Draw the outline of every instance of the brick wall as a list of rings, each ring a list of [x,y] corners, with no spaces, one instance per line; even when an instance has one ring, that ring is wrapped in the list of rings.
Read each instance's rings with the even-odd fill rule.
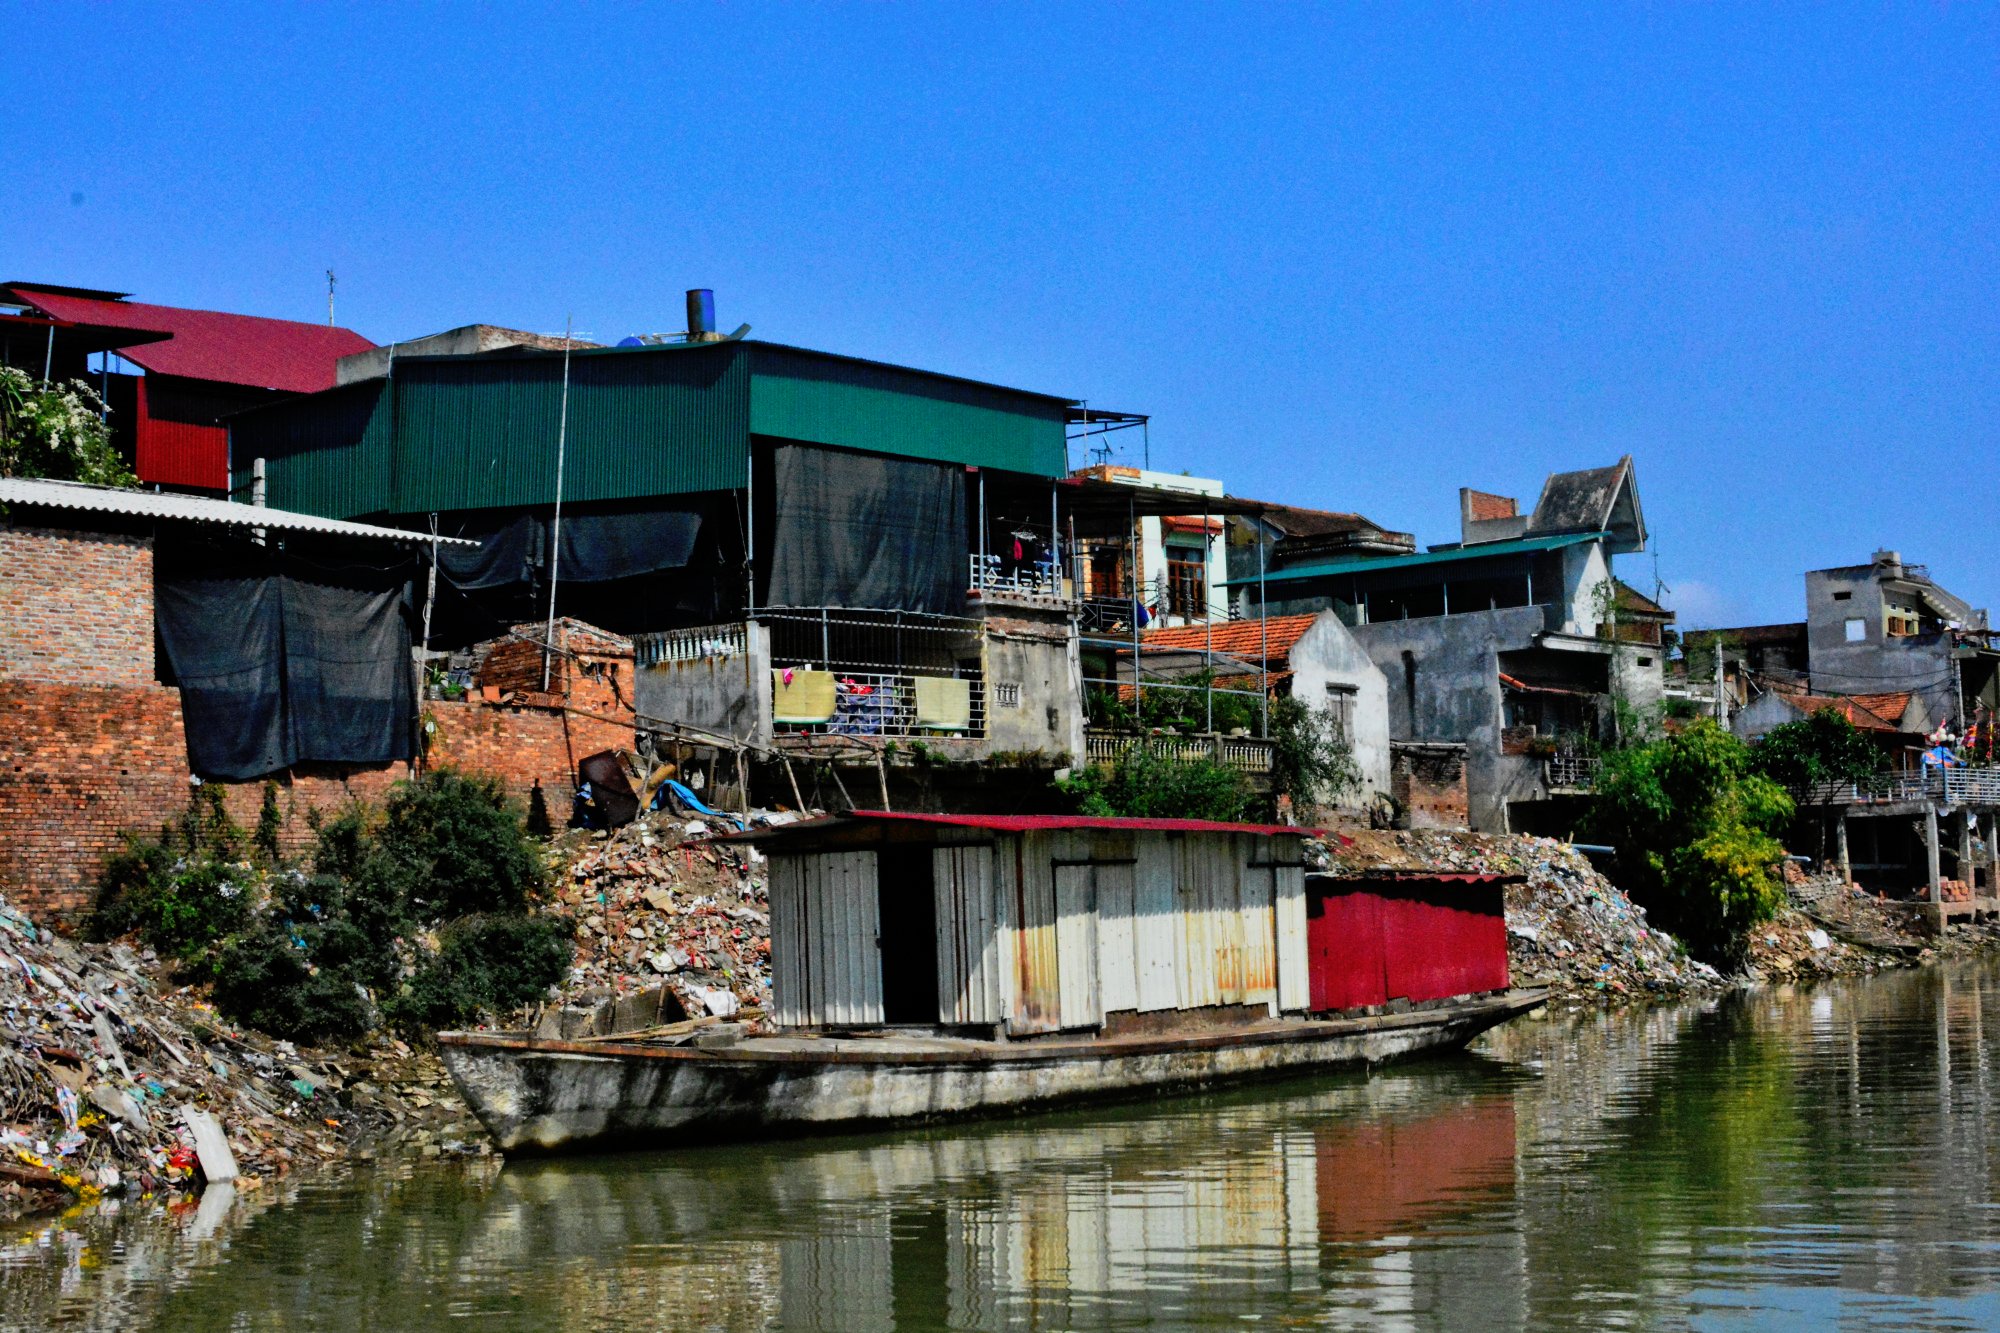
[[[61,919],[87,909],[98,873],[125,831],[152,834],[184,809],[191,789],[178,690],[156,685],[101,686],[0,678],[0,891],[18,906]],[[469,701],[425,704],[431,762],[497,776],[521,800],[539,781],[552,818],[559,827],[568,816],[575,758],[633,743],[631,723],[576,714],[555,706],[493,706]],[[294,851],[310,844],[307,810],[334,808],[351,798],[378,799],[410,769],[398,763],[367,767],[320,765],[300,768],[278,778],[287,840]],[[255,824],[265,783],[226,784],[227,807],[245,828]]]
[[[154,681],[153,554],[149,537],[21,527],[0,523],[0,677],[99,685],[145,685]]]
[[[1391,744],[1391,795],[1403,813],[1404,826],[1413,829],[1469,829],[1469,805],[1464,746],[1452,745]]]

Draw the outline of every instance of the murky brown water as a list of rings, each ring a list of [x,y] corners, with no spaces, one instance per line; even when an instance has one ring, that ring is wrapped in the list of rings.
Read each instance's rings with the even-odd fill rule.
[[[1066,1329],[1353,1325],[1458,1329],[2000,1326],[2000,1084],[1985,1023],[2000,1041],[2000,963],[1567,1024],[1518,1023],[1478,1055],[1210,1098],[895,1136],[478,1169],[406,1168],[220,1202],[177,1217],[135,1204],[12,1232],[0,1247],[0,1323],[23,1327],[428,1328],[463,1319],[484,1328]]]

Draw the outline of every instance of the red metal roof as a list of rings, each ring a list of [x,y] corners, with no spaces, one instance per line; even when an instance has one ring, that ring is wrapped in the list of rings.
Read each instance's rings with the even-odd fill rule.
[[[16,283],[6,289],[58,321],[169,336],[120,350],[120,356],[154,373],[295,393],[317,392],[334,386],[337,359],[373,348],[374,344],[356,332],[341,327],[253,316],[154,305],[75,294],[77,290]]]
[[[735,840],[755,840],[809,831],[824,831],[843,822],[875,821],[915,823],[1003,832],[1087,830],[1240,833],[1253,835],[1314,837],[1327,836],[1322,830],[1295,826],[1248,823],[1224,823],[1189,819],[1100,817],[1076,815],[1011,815],[906,813],[865,810],[852,810],[768,829],[757,829],[727,836]]]

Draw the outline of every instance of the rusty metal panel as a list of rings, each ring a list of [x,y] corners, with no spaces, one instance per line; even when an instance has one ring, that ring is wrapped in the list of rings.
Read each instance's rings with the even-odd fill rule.
[[[1295,1012],[1308,1009],[1310,1001],[1306,909],[1303,866],[1289,865],[1276,867],[1270,872],[1274,878],[1277,987],[1277,1004],[1280,1011]]]
[[[803,857],[773,856],[769,863],[769,907],[772,949],[772,990],[774,1019],[779,1025],[793,1026],[811,1023],[803,891]]]
[[[1137,974],[1137,1009],[1143,1013],[1176,1008],[1179,1003],[1179,959],[1181,948],[1180,910],[1177,891],[1180,841],[1158,831],[1138,834],[1135,847],[1133,944]]]
[[[1223,1003],[1216,962],[1220,933],[1215,911],[1214,864],[1210,839],[1183,836],[1178,842],[1176,893],[1178,1008],[1187,1009],[1213,1006]]]
[[[1128,863],[1096,866],[1098,954],[1097,972],[1100,1008],[1104,1012],[1136,1010],[1139,1006],[1139,966],[1135,952],[1136,865]]]
[[[1053,867],[1059,1009],[1061,1026],[1067,1030],[1100,1026],[1097,968],[1098,934],[1097,869],[1095,865],[1057,864]]]
[[[1240,910],[1241,966],[1242,1004],[1265,1004],[1274,1016],[1277,1012],[1275,883],[1266,841],[1239,835],[1232,837]]]
[[[1014,924],[1013,1003],[1008,1016],[1009,1031],[1017,1033],[1051,1032],[1061,1028],[1059,955],[1051,836],[1028,832],[1015,841],[1013,918]]]
[[[993,849],[986,846],[939,847],[932,853],[937,912],[939,975],[939,1012],[946,1023],[987,1024],[999,1022],[1002,1016],[999,968],[999,942],[994,899]]]

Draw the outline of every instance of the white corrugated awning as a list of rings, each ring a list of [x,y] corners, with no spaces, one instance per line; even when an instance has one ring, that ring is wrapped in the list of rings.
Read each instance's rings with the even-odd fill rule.
[[[426,534],[210,498],[37,479],[0,478],[0,505],[24,505],[172,521],[332,535],[415,544],[437,543],[469,547],[479,546],[475,540]]]

